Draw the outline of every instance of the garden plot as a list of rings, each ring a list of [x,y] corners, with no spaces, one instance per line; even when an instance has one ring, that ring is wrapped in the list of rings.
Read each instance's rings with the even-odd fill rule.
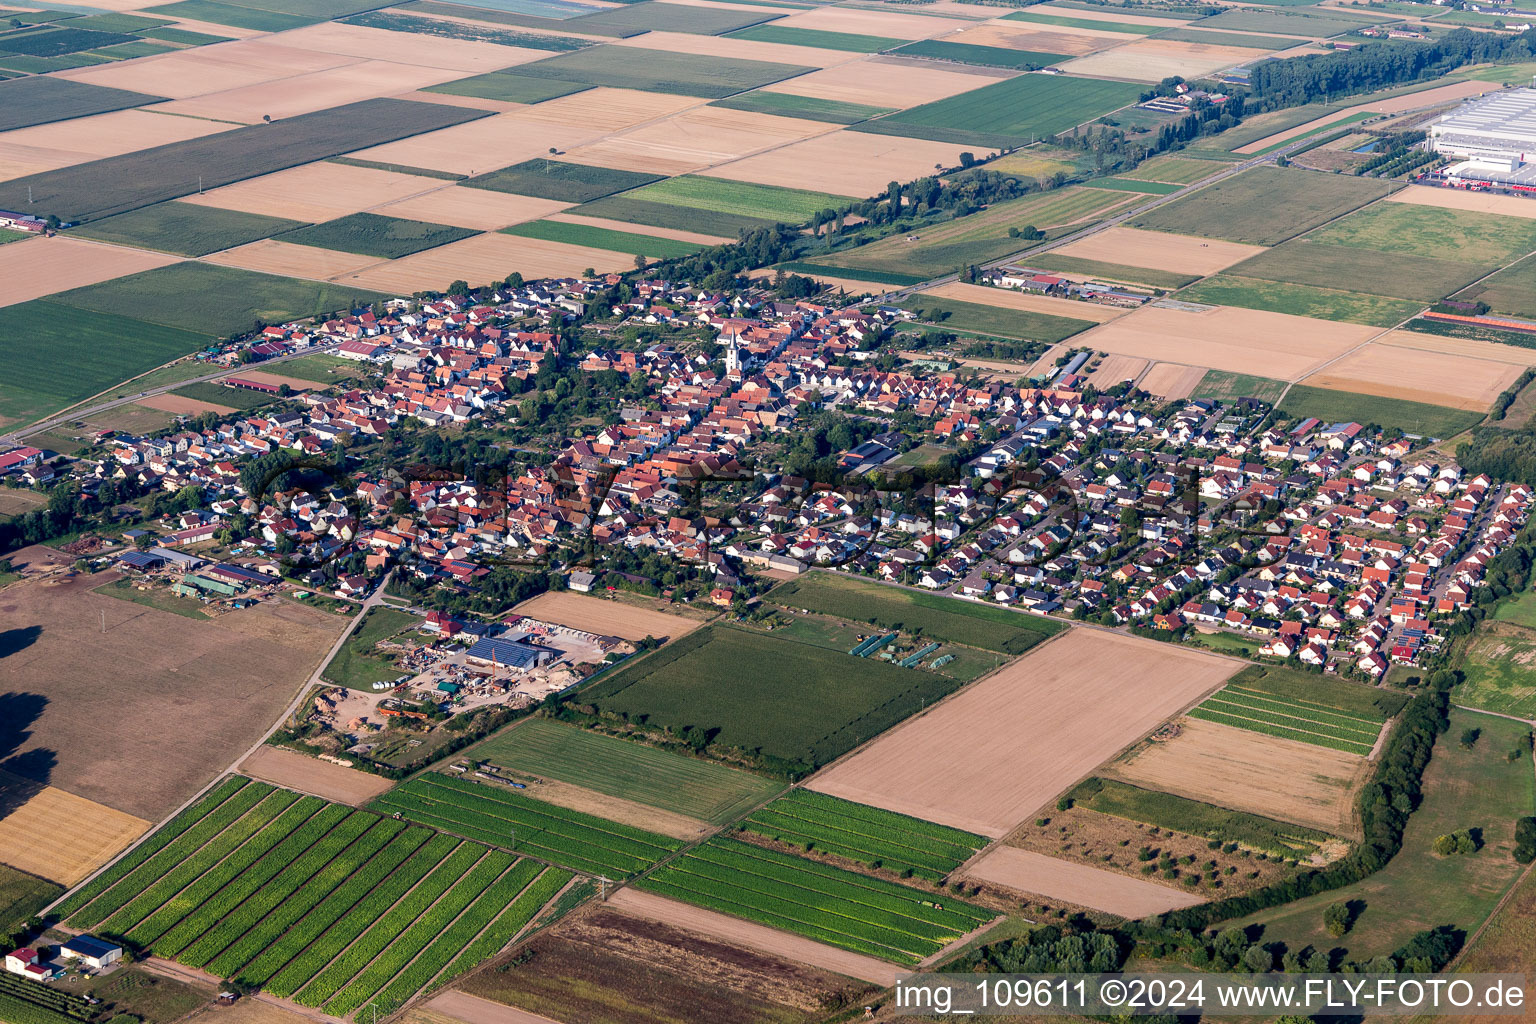
[[[179,99],[238,88],[357,63],[360,58],[322,53],[284,45],[271,38],[243,40],[60,72],[59,76],[67,79]]]
[[[1094,349],[1157,360],[1178,361],[1210,368],[1296,381],[1326,361],[1341,355],[1382,332],[1378,328],[1233,307],[1174,308],[1152,304],[1093,330],[1081,340]]]
[[[697,54],[773,63],[808,66],[821,68],[845,63],[858,58],[858,54],[840,50],[738,38],[666,31],[651,31],[640,35],[613,41],[613,45],[691,54]]]
[[[1153,269],[1165,269],[1200,275],[1211,274],[1265,251],[1262,246],[1211,240],[1189,236],[1117,226],[1096,233],[1052,251],[1059,255]]]
[[[793,188],[804,188],[845,196],[865,197],[880,192],[891,180],[908,181],[934,173],[935,165],[958,166],[963,146],[875,135],[838,130],[702,172],[720,177]]]
[[[814,777],[808,785],[816,791],[994,837],[1002,836],[1117,751],[1136,740],[1233,673],[1236,663],[1148,641],[1095,630],[1075,629],[987,677]],[[1121,671],[1128,662],[1139,666],[1133,678]]]
[[[872,58],[812,72],[791,80],[763,87],[763,91],[784,93],[885,108],[906,107],[949,97],[983,86],[996,77],[996,73],[971,69],[916,67],[913,62],[879,58]]]
[[[1063,71],[1073,74],[1127,79],[1154,83],[1171,76],[1201,77],[1215,71],[1269,55],[1267,50],[1168,40],[1147,39],[1086,56],[1060,65]]]
[[[1102,323],[1126,314],[1127,309],[1086,302],[1063,299],[1006,288],[972,285],[959,282],[952,282],[924,290],[918,294],[1010,309],[1079,319]]]
[[[1073,904],[1131,919],[1136,919],[1205,902],[1200,895],[1090,866],[1061,860],[1010,846],[999,846],[968,867],[964,873],[966,878]]]
[[[125,248],[65,237],[55,236],[33,238],[0,247],[0,306],[16,304],[65,290],[90,285],[179,262],[179,257]]]
[[[549,56],[549,51],[415,33],[393,31],[337,22],[326,22],[282,33],[278,38],[287,46],[354,58],[384,61],[397,65],[439,69],[456,73],[452,77],[464,77],[473,73],[490,72]]]
[[[1483,192],[1472,192],[1464,189],[1411,185],[1387,197],[1387,201],[1479,213],[1529,218],[1536,218],[1536,203],[1522,196],[1512,196]],[[5,140],[8,136],[0,136],[0,141]]]
[[[182,201],[221,208],[314,223],[320,223],[394,202],[443,187],[438,179],[381,170],[320,161],[231,184],[199,194],[187,196]]]
[[[132,109],[56,122],[0,133],[0,178],[7,179],[230,130],[235,126],[196,119],[170,116],[141,109]]]
[[[1513,383],[1521,371],[1520,366],[1508,362],[1473,359],[1461,354],[1452,354],[1379,342],[1374,342],[1302,379],[1307,385],[1480,412],[1487,410],[1500,393]]]
[[[571,204],[559,201],[451,185],[377,208],[373,212],[383,215],[485,231],[543,218],[568,208]]]
[[[422,290],[444,290],[452,281],[461,279],[479,283],[502,280],[514,270],[529,278],[581,276],[588,267],[602,272],[633,268],[633,255],[495,233],[487,233],[400,259],[378,264],[360,272],[345,275],[337,279],[349,285],[394,294],[408,294]]]
[[[381,61],[362,61],[350,65],[175,101],[150,108],[155,111],[195,118],[253,124],[268,118],[285,118],[403,91],[420,89],[459,77],[459,73],[428,67],[417,67]]]

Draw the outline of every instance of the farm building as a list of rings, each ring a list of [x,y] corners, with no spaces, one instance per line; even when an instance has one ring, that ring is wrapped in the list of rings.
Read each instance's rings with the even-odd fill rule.
[[[4,964],[6,971],[37,981],[49,981],[58,973],[53,967],[45,962],[41,950],[30,948],[21,948],[6,954]]]
[[[145,572],[151,571],[162,567],[165,563],[165,559],[160,556],[146,552],[130,551],[118,556],[118,562],[129,568]]]
[[[1441,118],[1428,129],[1427,145],[1433,151],[1448,157],[1460,158],[1468,162],[1448,169],[1452,177],[1497,175],[1512,183],[1522,179],[1527,184],[1536,183],[1536,168],[1525,167],[1536,157],[1536,88],[1521,88],[1498,92],[1472,100]]]
[[[549,663],[559,653],[553,649],[506,638],[485,638],[474,644],[466,654],[466,660],[477,664],[520,669],[541,667]]]
[[[63,944],[60,950],[61,957],[68,959],[78,959],[90,967],[98,969],[109,966],[122,958],[122,947],[88,935],[80,935]]]

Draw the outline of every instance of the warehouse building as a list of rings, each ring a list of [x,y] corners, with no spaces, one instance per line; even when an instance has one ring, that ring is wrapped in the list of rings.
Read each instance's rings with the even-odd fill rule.
[[[1427,145],[1433,151],[1451,159],[1460,158],[1464,162],[1447,169],[1450,177],[1466,176],[1501,182],[1526,182],[1536,176],[1536,169],[1530,166],[1536,159],[1536,87],[1500,91],[1474,99],[1441,118],[1428,129]]]

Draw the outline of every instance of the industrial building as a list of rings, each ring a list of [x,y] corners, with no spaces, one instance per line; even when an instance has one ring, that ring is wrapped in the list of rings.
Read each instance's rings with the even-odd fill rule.
[[[1447,168],[1445,172],[1449,178],[1509,186],[1536,186],[1536,113],[1536,88],[1520,88],[1498,91],[1472,100],[1436,121],[1428,130],[1427,147],[1446,157],[1463,161]]]

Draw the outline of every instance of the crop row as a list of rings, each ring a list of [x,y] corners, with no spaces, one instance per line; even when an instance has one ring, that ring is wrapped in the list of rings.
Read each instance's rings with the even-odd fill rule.
[[[319,870],[310,874],[306,864],[296,865],[283,875],[283,882],[292,874],[308,879],[288,895],[277,896],[279,902],[267,913],[258,918],[253,927],[210,962],[209,970],[220,977],[236,977],[244,966],[274,943],[285,949],[293,949],[287,934],[289,928],[369,859],[380,851],[404,826],[400,822],[380,820],[364,814],[364,827],[371,818],[373,825],[331,859],[320,861]],[[269,892],[288,888],[284,886],[270,886],[260,894],[270,904]],[[316,846],[307,860],[319,855],[332,837]],[[343,833],[351,823],[350,819],[331,836]]]
[[[286,841],[284,845],[292,844],[293,852],[304,851],[296,857],[291,854],[284,858],[277,873],[270,877],[216,925],[185,950],[178,958],[181,962],[200,968],[222,963],[220,956],[225,949],[261,921],[324,865],[339,854],[378,819],[364,812],[355,812],[327,828],[317,823],[307,824]],[[222,977],[229,973],[214,966],[212,971]],[[339,804],[331,807],[345,811]]]
[[[465,843],[458,846],[436,869],[382,915],[376,918],[368,929],[294,997],[302,1005],[317,1007],[329,1000],[391,944],[406,927],[423,913],[488,851],[478,844]]]
[[[209,957],[218,949],[208,950],[206,940],[225,918],[343,818],[348,810],[335,805],[328,805],[287,836],[265,855],[190,914],[157,943],[157,953],[199,966],[206,958],[197,955],[202,951]]]
[[[1368,728],[1355,725],[1340,725],[1308,717],[1304,715],[1239,701],[1229,701],[1217,695],[1204,702],[1211,710],[1241,717],[1249,717],[1265,720],[1331,737],[1373,743],[1380,730],[1379,722]]]
[[[940,875],[952,870],[975,853],[980,847],[963,847],[908,835],[899,821],[884,826],[860,819],[829,820],[833,816],[817,809],[810,809],[809,816],[803,813],[806,809],[785,801],[779,801],[761,810],[748,819],[746,826],[754,831],[787,834],[794,841],[833,844],[861,853],[856,859],[871,863],[877,860],[889,864],[926,868]]]
[[[308,798],[294,803],[262,831],[127,933],[129,938],[145,946],[152,946],[187,915],[195,910],[310,818],[324,802],[316,798]]]
[[[1200,706],[1188,712],[1189,717],[1206,720],[1281,738],[1290,739],[1332,749],[1363,755],[1369,753],[1373,745],[1357,741],[1339,739],[1288,727],[1280,726],[1268,721],[1262,721],[1223,713]]]
[[[759,813],[743,823],[743,829],[768,838],[837,856],[876,868],[885,868],[897,871],[909,871],[913,875],[932,881],[941,881],[955,866],[954,862],[934,863],[927,858],[914,857],[899,850],[866,841],[858,847],[842,844],[836,833],[813,826],[809,828],[796,824],[795,819],[777,820],[780,816]]]
[[[299,799],[299,795],[280,790],[270,795],[255,808],[202,846],[156,881],[99,926],[111,934],[128,934],[134,927],[168,903],[175,896],[269,825]],[[324,802],[310,797],[310,814]]]
[[[406,786],[422,785],[417,791],[433,800],[446,800],[451,793],[473,801],[463,806],[495,805],[523,819],[538,823],[550,831],[599,841],[605,848],[628,852],[640,856],[678,850],[682,844],[676,840],[578,811],[536,801],[509,791],[439,775],[423,777]]]
[[[326,1005],[326,1011],[337,1016],[348,1015],[379,993],[403,968],[407,968],[435,939],[444,933],[489,886],[512,866],[516,858],[502,851],[491,851],[483,858],[424,914],[408,926],[390,945],[386,954],[379,957]]]
[[[548,868],[509,905],[501,913],[480,936],[465,946],[437,980],[438,986],[446,984],[505,947],[573,877],[570,873],[558,868]]]
[[[321,973],[337,956],[445,858],[458,844],[458,839],[437,833],[419,847],[402,866],[389,874],[305,949],[264,985],[265,991],[281,997],[289,997]]]
[[[1289,716],[1340,727],[1365,731],[1374,735],[1380,728],[1383,721],[1379,718],[1322,708],[1312,704],[1303,704],[1249,691],[1227,688],[1215,694],[1213,698],[1258,710],[1266,710]]]
[[[75,1024],[73,1018],[33,1002],[23,1000],[6,992],[0,992],[0,1021],[4,1021],[8,1024]]]
[[[264,985],[287,964],[305,950],[398,867],[432,835],[430,830],[407,827],[395,834],[384,848],[369,859],[287,931],[283,942],[270,947],[239,971],[237,980],[250,985]]]
[[[87,905],[69,923],[84,929],[94,928],[209,840],[221,832],[272,792],[273,787],[259,782],[244,787],[143,863],[109,891]]]
[[[1287,696],[1283,697],[1236,683],[1230,683],[1223,688],[1225,692],[1276,700],[1281,700],[1299,707],[1353,717],[1366,721],[1379,722],[1387,716],[1384,714],[1374,715],[1368,712],[1341,709],[1337,705],[1295,696]]]
[[[56,912],[60,919],[68,919],[179,836],[194,824],[246,785],[250,780],[240,776],[231,776],[193,805],[184,810],[119,861],[61,903]]]
[[[0,972],[0,995],[8,995],[26,1002],[33,1003],[55,1012],[82,1020],[87,1020],[96,1014],[95,1009],[81,998],[60,990],[48,987],[7,972]]]
[[[899,831],[909,845],[917,849],[928,849],[934,852],[964,852],[965,859],[988,844],[989,840],[979,835],[910,816],[841,799],[806,789],[796,789],[775,804],[775,809],[811,820],[837,822],[853,831],[866,831],[855,827],[853,822],[864,822],[880,828]],[[881,835],[877,830],[868,834]]]

